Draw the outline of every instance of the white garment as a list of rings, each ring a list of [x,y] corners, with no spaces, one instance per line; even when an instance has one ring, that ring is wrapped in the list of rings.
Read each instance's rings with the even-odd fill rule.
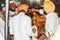
[[[3,37],[5,37],[4,34],[5,23],[3,19],[0,17],[0,33],[1,33]]]
[[[4,40],[4,38],[0,32],[0,40]]]
[[[51,39],[52,40],[60,40],[60,27],[59,25],[56,31]]]
[[[40,8],[39,13],[44,15],[44,11],[45,10],[41,9]]]
[[[11,36],[12,35],[14,34],[13,30],[13,26],[12,21],[13,21],[13,17],[10,17],[16,13],[10,10],[9,13],[9,25],[10,31],[9,31]]]
[[[35,28],[36,30],[36,32],[34,33],[32,33],[32,40],[37,40],[37,38],[36,38],[38,35],[37,26],[33,26],[32,29]]]
[[[9,30],[10,34],[10,35],[14,35],[13,29],[14,31],[12,21],[13,21],[13,17],[10,16],[9,19],[9,24],[10,32]]]
[[[55,12],[54,12],[47,14],[46,19],[45,30],[46,28],[46,35],[48,38],[49,34],[50,34],[50,35],[54,33],[59,24],[58,17]]]
[[[59,26],[60,24],[60,16],[59,18]]]
[[[11,16],[15,14],[16,13],[10,10],[9,12],[9,16]]]
[[[30,17],[26,16],[24,12],[20,12],[18,15],[14,16],[13,21],[14,33],[14,40],[30,40],[30,36],[32,32],[31,19]]]

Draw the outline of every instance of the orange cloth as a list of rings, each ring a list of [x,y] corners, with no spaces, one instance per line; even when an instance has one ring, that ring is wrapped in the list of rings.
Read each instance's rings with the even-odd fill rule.
[[[29,7],[29,6],[25,4],[22,4],[17,7],[18,11],[18,12],[22,10],[24,10],[26,13],[27,11]]]
[[[45,0],[44,3],[44,11],[48,13],[53,12],[55,10],[55,6],[53,2],[49,0]]]

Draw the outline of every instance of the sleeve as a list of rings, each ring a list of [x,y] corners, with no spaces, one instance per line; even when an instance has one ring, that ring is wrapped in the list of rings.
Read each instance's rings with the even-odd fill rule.
[[[31,19],[29,17],[26,21],[26,32],[28,36],[31,36],[32,32],[32,26]]]
[[[0,21],[0,31],[4,38],[4,33],[5,23],[1,18]]]
[[[46,27],[46,34],[47,36],[53,34],[55,32],[56,22],[55,20],[57,19],[52,16],[47,20],[46,24],[45,29]]]
[[[0,39],[3,40],[4,40],[4,38],[1,34],[0,32]]]

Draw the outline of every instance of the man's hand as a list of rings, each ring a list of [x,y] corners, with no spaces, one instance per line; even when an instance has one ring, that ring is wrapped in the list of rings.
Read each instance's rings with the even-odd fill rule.
[[[50,36],[50,40],[52,39],[54,34],[51,34]]]
[[[14,36],[12,35],[10,35],[9,38],[9,40],[14,40]]]
[[[52,39],[54,34],[49,35],[51,34],[48,35],[50,36],[46,39],[51,40]]]
[[[33,33],[36,33],[36,29],[34,28],[32,29]]]

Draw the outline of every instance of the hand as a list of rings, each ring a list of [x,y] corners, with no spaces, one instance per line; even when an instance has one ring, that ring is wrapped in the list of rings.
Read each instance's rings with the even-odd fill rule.
[[[50,36],[46,39],[51,40],[52,39],[54,34],[49,35],[51,34],[48,35]]]
[[[50,40],[52,39],[54,34],[51,34],[50,36]]]
[[[14,36],[11,36],[10,34],[9,39],[10,40],[14,40]]]
[[[37,11],[38,13],[39,10],[32,8],[34,9],[31,9],[32,12]]]
[[[32,29],[33,33],[36,33],[36,29],[34,28]]]

